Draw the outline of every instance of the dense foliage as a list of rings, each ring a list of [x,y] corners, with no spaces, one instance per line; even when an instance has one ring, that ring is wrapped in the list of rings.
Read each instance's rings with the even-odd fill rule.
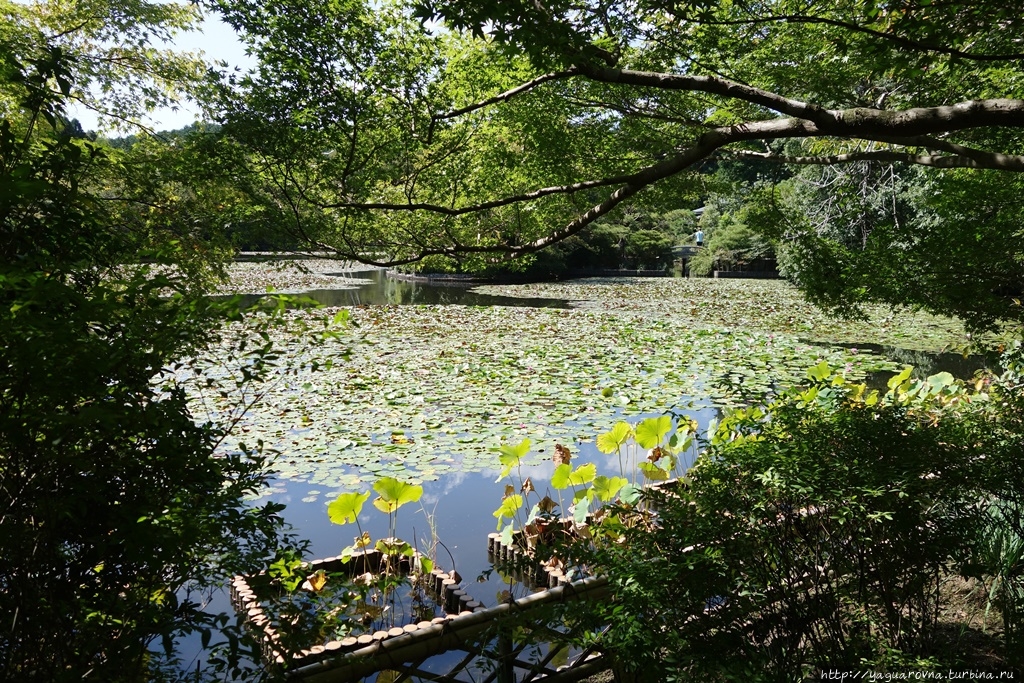
[[[882,301],[896,305],[914,303],[941,314],[959,315],[974,327],[990,327],[995,321],[1020,319],[1022,294],[1020,240],[1021,236],[1020,177],[1016,174],[955,170],[933,175],[903,164],[874,165],[861,163],[804,172],[772,189],[756,218],[756,226],[762,233],[779,240],[784,273],[807,290],[817,304],[831,310],[849,310],[868,301]]]
[[[181,9],[164,6],[105,7],[112,15],[104,19],[86,11],[48,14],[4,4],[0,23],[3,119],[0,123],[0,595],[0,677],[9,680],[150,680],[173,662],[175,638],[199,630],[207,642],[214,626],[224,626],[226,618],[203,611],[203,592],[229,574],[262,566],[283,540],[279,505],[247,506],[243,500],[266,483],[266,460],[258,448],[214,453],[227,428],[197,421],[169,364],[204,350],[237,306],[215,305],[201,295],[212,249],[197,251],[199,240],[184,225],[173,182],[160,182],[158,166],[124,158],[100,146],[65,117],[65,105],[90,74],[128,84],[134,105],[146,91],[132,82],[131,73],[94,72],[110,66],[102,54],[90,60],[68,48],[121,26],[125,35],[147,34],[146,21],[167,22]],[[270,345],[237,349],[248,376],[243,385],[257,380],[274,356]],[[147,57],[152,76],[174,77],[154,54]],[[54,34],[53,25],[78,27]],[[120,55],[131,63],[133,46]]]
[[[1021,418],[1016,368],[981,393],[964,392],[948,375],[914,383],[905,372],[890,382],[892,390],[883,398],[833,377],[822,367],[812,369],[810,383],[769,403],[731,412],[713,431],[708,445],[679,488],[646,496],[658,512],[653,524],[630,506],[613,508],[615,542],[580,545],[572,551],[609,575],[616,588],[617,601],[594,608],[614,625],[602,638],[628,667],[659,680],[802,680],[828,670],[1010,669],[1020,664],[1021,554]],[[952,602],[948,585],[960,576],[983,581],[976,590],[996,594],[1005,619],[1005,647],[968,636],[973,627],[962,624],[964,604]]]

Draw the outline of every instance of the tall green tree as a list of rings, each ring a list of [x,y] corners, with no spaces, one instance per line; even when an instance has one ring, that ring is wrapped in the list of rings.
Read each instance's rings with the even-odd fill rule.
[[[201,17],[197,5],[186,3],[163,3],[140,0],[93,0],[72,4],[2,0],[0,4],[0,38],[3,42],[6,63],[0,90],[0,113],[6,117],[22,110],[25,103],[22,90],[26,82],[18,77],[17,61],[23,64],[41,59],[58,57],[59,72],[51,73],[52,79],[37,85],[69,104],[78,104],[113,124],[120,122],[135,131],[146,122],[148,113],[158,107],[176,107],[188,96],[199,96],[208,80],[209,65],[195,55],[157,47],[161,41],[171,41],[177,33],[196,28]]]

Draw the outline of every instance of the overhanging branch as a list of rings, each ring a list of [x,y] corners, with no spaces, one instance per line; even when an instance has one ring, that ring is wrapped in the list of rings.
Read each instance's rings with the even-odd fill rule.
[[[543,188],[486,202],[479,203],[456,208],[430,203],[344,202],[339,202],[320,204],[321,209],[348,209],[434,213],[454,217],[485,211],[534,200],[553,195],[572,194],[585,190],[622,184],[629,181],[634,175],[624,175],[564,185]]]
[[[686,75],[586,65],[577,67],[580,74],[593,81],[606,83],[639,86],[657,89],[708,93],[749,102],[792,117],[815,121],[825,114],[825,110],[820,106],[789,98],[758,88],[746,85],[724,78],[693,75]]]

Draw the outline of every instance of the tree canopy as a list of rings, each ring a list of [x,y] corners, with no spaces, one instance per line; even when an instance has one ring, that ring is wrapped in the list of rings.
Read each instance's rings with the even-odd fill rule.
[[[1024,47],[1019,43],[1020,13],[1001,3],[857,0],[846,2],[559,2],[375,3],[296,0],[274,4],[221,0],[216,8],[240,31],[260,63],[254,72],[233,82],[221,105],[225,133],[248,150],[248,183],[268,212],[308,245],[374,263],[398,264],[437,254],[483,260],[533,253],[570,236],[628,203],[672,209],[701,197],[707,164],[727,160],[758,160],[800,167],[835,167],[866,164],[928,169],[941,179],[962,169],[1010,172],[986,177],[999,186],[1024,168],[1020,131],[1024,124]],[[912,252],[920,228],[911,220],[885,248]],[[808,226],[792,221],[772,237],[807,246]],[[981,322],[1014,313],[1004,305],[989,310]],[[864,285],[850,281],[847,294]],[[1003,293],[1021,288],[1016,280]]]

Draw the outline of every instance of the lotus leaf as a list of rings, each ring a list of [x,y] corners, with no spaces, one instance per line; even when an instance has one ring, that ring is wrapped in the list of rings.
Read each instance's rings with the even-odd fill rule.
[[[331,522],[335,524],[343,525],[348,523],[355,522],[361,511],[363,505],[370,496],[369,492],[363,493],[344,493],[339,495],[328,507],[328,515]]]
[[[610,502],[615,496],[629,481],[622,477],[607,477],[599,474],[594,480],[591,490],[593,495],[603,502]]]
[[[388,514],[392,513],[405,504],[418,501],[424,492],[422,486],[400,481],[392,477],[382,477],[373,483],[373,489],[380,495],[374,502],[375,507]]]
[[[641,422],[635,429],[635,438],[637,442],[642,448],[649,449],[657,447],[662,441],[672,430],[672,418],[666,414],[657,418],[648,418]]]
[[[523,497],[517,493],[504,498],[499,508],[493,512],[493,516],[498,519],[498,529],[500,529],[502,523],[505,518],[514,518],[516,514],[523,505]]]
[[[628,423],[620,421],[616,423],[610,432],[598,435],[597,440],[597,447],[603,453],[609,454],[614,453],[634,435],[632,429]]]

